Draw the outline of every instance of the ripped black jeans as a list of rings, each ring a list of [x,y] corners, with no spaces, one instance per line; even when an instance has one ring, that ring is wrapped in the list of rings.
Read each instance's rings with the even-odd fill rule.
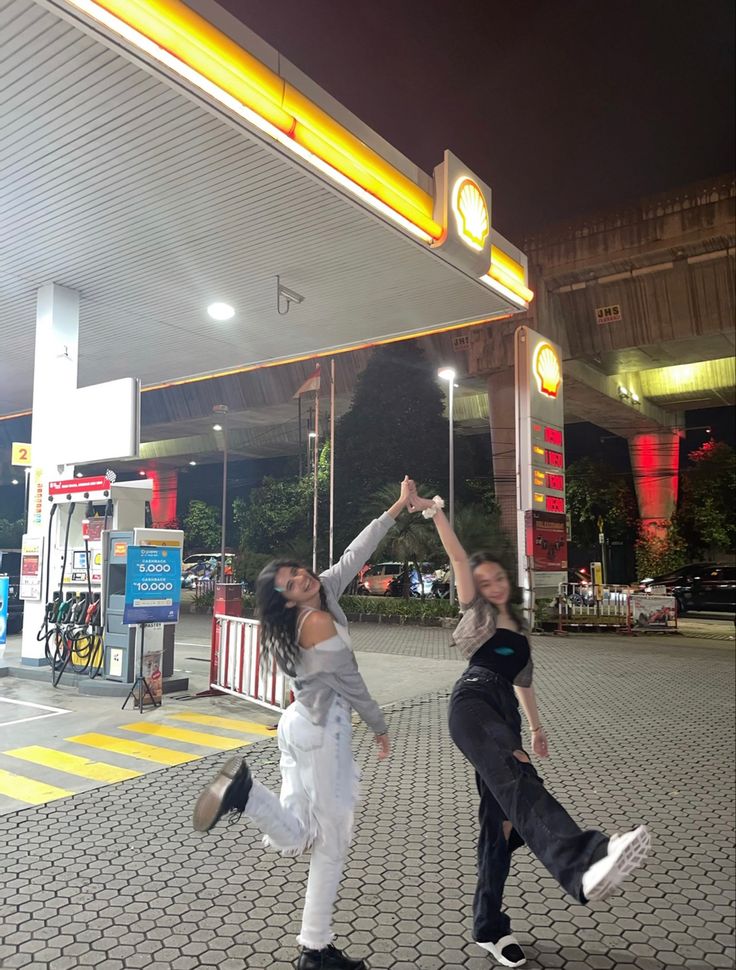
[[[605,855],[608,839],[603,833],[593,830],[583,831],[548,791],[531,763],[519,759],[513,752],[523,753],[519,708],[511,683],[486,668],[470,666],[454,687],[449,706],[449,728],[453,741],[474,767],[480,796],[478,854],[478,883],[474,901],[474,938],[480,942],[496,942],[511,931],[509,918],[502,910],[504,885],[509,872],[511,853],[525,843],[568,893],[579,902],[586,902],[582,890],[582,876],[592,863]],[[513,827],[508,840],[502,829],[506,819]]]

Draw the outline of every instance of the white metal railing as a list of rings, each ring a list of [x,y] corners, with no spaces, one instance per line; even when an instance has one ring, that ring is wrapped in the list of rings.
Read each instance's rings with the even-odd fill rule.
[[[212,689],[240,697],[274,710],[284,710],[292,701],[290,681],[278,667],[273,659],[263,663],[260,645],[260,624],[254,619],[219,614],[214,617],[210,673],[210,685]]]
[[[629,601],[631,592],[630,587],[621,585],[599,585],[583,583],[560,583],[558,594],[558,609],[561,620],[580,617],[611,617],[620,618],[628,622],[630,614]]]

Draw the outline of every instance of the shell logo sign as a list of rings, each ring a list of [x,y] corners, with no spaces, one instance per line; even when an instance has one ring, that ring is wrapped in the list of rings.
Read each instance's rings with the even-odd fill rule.
[[[484,196],[479,187],[472,179],[464,177],[457,180],[452,190],[452,209],[456,220],[458,232],[463,242],[470,247],[482,253],[490,231],[490,223],[488,209]]]
[[[550,344],[542,341],[535,350],[533,360],[533,370],[540,393],[552,398],[557,398],[562,380],[562,372],[561,365],[558,355]]]

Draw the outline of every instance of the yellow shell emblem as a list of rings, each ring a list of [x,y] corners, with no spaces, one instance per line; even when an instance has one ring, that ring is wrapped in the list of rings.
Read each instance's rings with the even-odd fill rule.
[[[541,343],[535,351],[534,364],[534,371],[540,392],[552,398],[557,397],[562,380],[562,372],[559,358],[552,346],[548,343]]]
[[[479,251],[483,250],[490,231],[490,225],[488,209],[483,194],[477,184],[469,178],[462,178],[457,181],[454,188],[452,198],[452,207],[456,218],[458,231],[466,244]]]

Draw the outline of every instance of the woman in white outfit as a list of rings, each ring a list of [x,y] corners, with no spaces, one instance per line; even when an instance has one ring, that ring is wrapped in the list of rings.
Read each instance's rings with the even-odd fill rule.
[[[311,849],[311,860],[300,935],[297,940],[302,949],[296,963],[297,970],[366,970],[364,960],[349,958],[333,945],[332,914],[352,834],[354,808],[358,799],[358,770],[353,758],[351,710],[355,710],[375,735],[379,759],[387,758],[391,749],[385,719],[362,679],[351,646],[346,617],[338,602],[341,595],[407,505],[412,483],[405,477],[398,501],[358,535],[337,564],[318,576],[297,561],[277,560],[265,567],[258,578],[256,590],[257,611],[262,624],[261,643],[265,656],[273,656],[281,669],[294,679],[295,701],[284,713],[277,728],[282,781],[280,799],[252,776],[245,759],[230,759],[199,797],[194,810],[194,829],[207,832],[228,812],[243,814],[264,832],[264,844],[290,857]]]

